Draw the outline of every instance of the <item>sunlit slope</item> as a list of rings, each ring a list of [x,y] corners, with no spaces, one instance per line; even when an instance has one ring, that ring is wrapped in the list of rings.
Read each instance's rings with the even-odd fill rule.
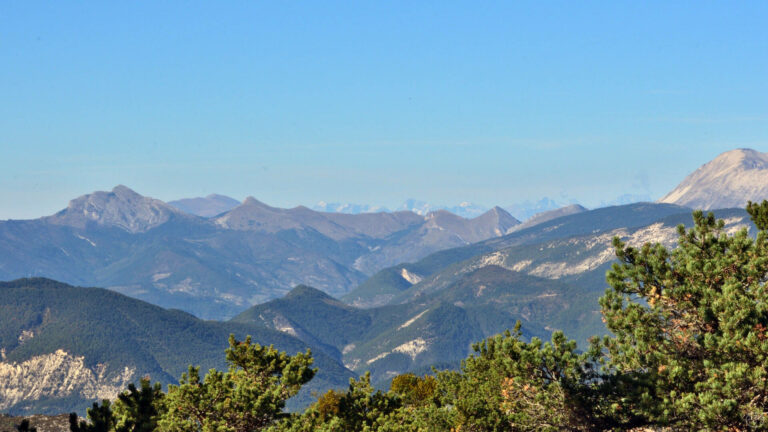
[[[690,221],[690,210],[676,205],[648,203],[638,203],[627,205],[603,208],[569,215],[549,220],[533,226],[515,231],[507,235],[459,248],[449,249],[435,253],[413,263],[406,263],[380,271],[358,287],[341,298],[348,303],[365,307],[388,304],[403,291],[461,262],[511,247],[540,244],[555,240],[581,236],[592,236],[620,229],[631,229],[650,225],[659,220],[672,215],[685,215]]]

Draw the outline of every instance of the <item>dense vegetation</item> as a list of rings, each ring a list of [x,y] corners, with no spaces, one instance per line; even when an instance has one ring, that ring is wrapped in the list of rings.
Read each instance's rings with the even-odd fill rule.
[[[289,352],[305,351],[309,345],[286,333],[247,323],[204,321],[182,311],[164,309],[105,289],[76,287],[43,278],[35,278],[0,283],[0,344],[5,350],[6,362],[17,363],[61,349],[74,356],[83,357],[87,367],[94,369],[106,364],[105,377],[109,379],[120,374],[125,367],[135,368],[137,376],[147,375],[165,384],[175,383],[191,362],[205,368],[223,368],[226,364],[221,354],[226,347],[228,335],[233,334],[241,338],[250,335],[255,339]],[[322,352],[315,352],[315,364],[322,369],[300,395],[292,400],[292,406],[306,405],[312,401],[311,392],[344,385],[352,374],[333,358]],[[6,411],[13,414],[36,412],[56,413],[83,410],[90,402],[77,393],[64,398],[59,395],[21,402]],[[23,330],[34,336],[24,340],[18,339]]]
[[[648,244],[636,249],[614,240],[618,261],[606,275],[610,287],[600,300],[601,312],[612,335],[593,339],[583,352],[561,332],[555,332],[547,343],[535,337],[525,343],[519,326],[474,345],[474,354],[465,359],[459,371],[444,371],[422,376],[407,374],[394,377],[388,391],[374,390],[368,374],[351,381],[347,391],[327,391],[302,413],[285,414],[284,402],[316,373],[309,352],[290,356],[277,350],[230,338],[226,356],[230,368],[225,372],[211,370],[202,379],[197,368],[191,368],[178,386],[171,386],[166,395],[143,381],[141,390],[132,387],[112,404],[107,401],[88,410],[92,423],[72,421],[72,431],[258,431],[413,431],[458,430],[464,431],[623,430],[639,427],[664,427],[675,430],[768,430],[768,285],[768,202],[749,205],[748,210],[760,231],[755,239],[744,230],[732,235],[724,232],[724,222],[695,211],[693,229],[679,228],[679,245],[671,251],[659,245]]]

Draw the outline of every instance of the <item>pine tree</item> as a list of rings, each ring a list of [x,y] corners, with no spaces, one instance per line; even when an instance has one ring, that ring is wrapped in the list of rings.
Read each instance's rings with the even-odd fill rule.
[[[78,417],[76,413],[71,413],[69,417],[70,431],[73,432],[110,432],[114,430],[116,424],[116,420],[112,410],[112,405],[110,401],[105,399],[100,406],[94,402],[92,408],[87,409],[87,416],[90,423],[85,421],[78,421]]]
[[[599,351],[578,352],[575,341],[567,339],[561,331],[554,332],[549,343],[533,337],[530,342],[523,342],[520,321],[513,330],[489,338],[473,346],[475,353],[462,363],[462,373],[456,381],[455,404],[457,412],[457,421],[462,430],[491,431],[523,430],[528,431],[543,431],[590,430],[610,424],[610,419],[604,418],[600,409],[607,401],[600,392],[598,369]]]
[[[155,383],[154,387],[150,383],[149,377],[140,379],[140,390],[133,383],[129,384],[126,391],[118,395],[118,399],[114,405],[116,419],[116,432],[152,432],[156,429],[159,416],[159,406],[161,405],[163,397],[162,387],[160,383]]]
[[[230,336],[226,357],[229,367],[227,373],[211,369],[202,380],[198,368],[190,367],[188,373],[183,375],[178,386],[170,385],[164,404],[167,410],[159,422],[159,430],[171,432],[215,431],[220,432],[245,432],[262,430],[287,415],[283,411],[286,400],[297,393],[303,384],[311,380],[316,372],[311,366],[313,360],[309,351],[290,356],[273,348],[251,343],[250,337],[241,342]]]
[[[760,231],[753,239],[745,228],[731,236],[726,233],[723,221],[700,211],[693,212],[694,227],[688,231],[680,225],[678,246],[672,252],[658,244],[633,248],[614,238],[614,244],[619,261],[606,275],[610,287],[600,302],[606,325],[614,335],[603,340],[609,357],[608,367],[624,391],[623,401],[612,406],[616,412],[637,412],[649,422],[665,424],[692,430],[765,430],[768,425],[768,289],[765,282],[768,271],[768,202],[758,205],[750,203],[748,209]]]

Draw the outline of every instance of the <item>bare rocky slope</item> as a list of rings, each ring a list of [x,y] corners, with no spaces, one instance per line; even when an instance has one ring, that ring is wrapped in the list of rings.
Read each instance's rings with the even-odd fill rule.
[[[768,154],[749,149],[735,149],[721,154],[711,161],[705,164],[685,178],[676,188],[658,201],[662,203],[671,203],[688,207],[706,210],[726,208],[744,208],[749,200],[759,202],[768,198]]]

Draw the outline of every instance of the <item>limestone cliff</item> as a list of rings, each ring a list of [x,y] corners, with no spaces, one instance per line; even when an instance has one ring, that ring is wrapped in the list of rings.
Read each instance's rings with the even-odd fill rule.
[[[107,374],[107,365],[100,364],[90,369],[86,364],[84,357],[70,355],[62,349],[53,353],[36,356],[22,362],[0,362],[0,410],[5,410],[23,401],[74,396],[79,396],[85,399],[112,399],[132,381],[136,373],[135,368],[126,367],[118,374]]]

